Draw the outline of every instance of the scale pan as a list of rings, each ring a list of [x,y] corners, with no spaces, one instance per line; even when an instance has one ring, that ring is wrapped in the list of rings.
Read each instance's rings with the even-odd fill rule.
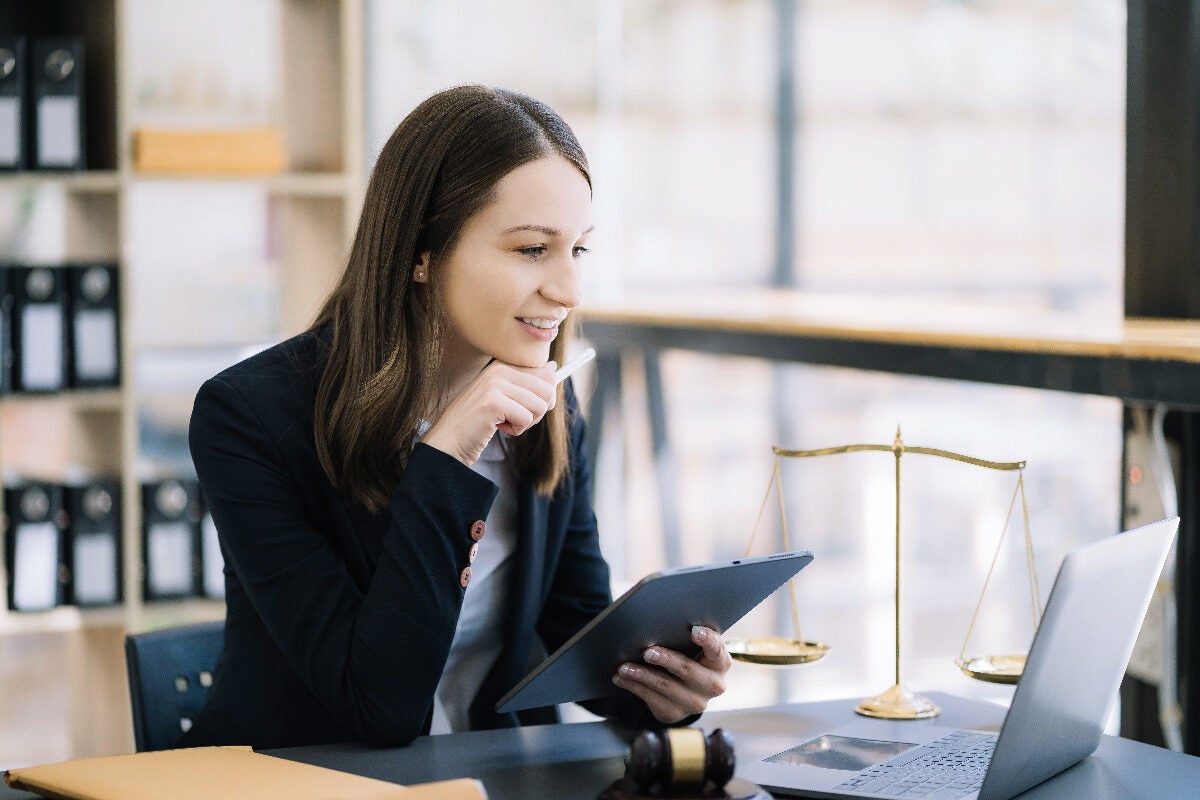
[[[802,641],[780,637],[760,637],[746,639],[732,638],[726,640],[727,649],[732,659],[748,663],[772,665],[795,665],[813,662],[825,656],[829,649],[828,645],[823,643]]]
[[[1022,675],[1026,660],[1026,655],[992,655],[988,656],[979,656],[967,659],[956,659],[956,664],[968,677],[987,682],[1005,684],[1016,684]]]

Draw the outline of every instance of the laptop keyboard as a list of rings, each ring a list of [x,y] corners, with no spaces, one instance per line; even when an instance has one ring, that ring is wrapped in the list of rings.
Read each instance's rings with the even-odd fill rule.
[[[996,736],[957,731],[864,770],[835,787],[857,793],[945,800],[965,797],[980,789],[990,761],[996,740]]]

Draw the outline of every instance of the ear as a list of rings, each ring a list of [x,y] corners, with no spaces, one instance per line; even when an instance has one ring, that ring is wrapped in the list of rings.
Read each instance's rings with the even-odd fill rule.
[[[415,283],[427,283],[429,275],[429,251],[421,253],[413,269],[413,279]]]

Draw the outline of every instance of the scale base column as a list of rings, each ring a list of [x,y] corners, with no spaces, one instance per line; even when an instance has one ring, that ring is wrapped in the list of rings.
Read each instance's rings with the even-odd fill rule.
[[[942,711],[936,704],[924,697],[914,694],[901,685],[897,683],[883,693],[863,700],[854,708],[855,712],[861,715],[878,718],[901,720],[926,719],[938,716]]]

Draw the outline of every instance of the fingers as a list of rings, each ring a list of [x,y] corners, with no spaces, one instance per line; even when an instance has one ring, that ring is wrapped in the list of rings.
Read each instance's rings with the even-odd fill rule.
[[[548,409],[547,402],[536,394],[518,386],[496,387],[482,404],[490,412],[486,415],[494,420],[496,426],[507,433],[518,436],[542,418]]]
[[[723,674],[729,670],[732,665],[732,660],[724,641],[719,633],[709,628],[702,626],[693,626],[691,634],[692,640],[702,648],[700,663],[718,671]]]
[[[694,659],[676,651],[664,647],[654,646],[647,648],[642,655],[645,661],[667,673],[686,688],[687,692],[709,699],[723,694],[726,688],[724,677],[732,662],[720,637],[707,628],[694,627],[692,637],[702,648],[701,658]]]
[[[540,367],[534,368],[515,367],[501,362],[494,362],[480,374],[478,380],[488,383],[492,387],[515,392],[524,397],[537,398],[537,401],[547,407],[552,403],[556,393],[556,388],[553,382],[554,361]]]
[[[642,699],[659,722],[670,724],[705,710],[709,700],[724,693],[726,686],[724,677],[732,662],[722,639],[715,631],[697,625],[692,632],[692,638],[701,648],[700,658],[694,659],[667,648],[652,646],[643,653],[644,664],[628,663],[622,664],[613,679],[614,684],[629,691]]]
[[[671,724],[691,715],[702,713],[707,706],[708,698],[692,690],[669,672],[642,664],[625,663],[621,665],[613,679],[614,684],[629,691],[644,701],[651,712],[660,722]]]
[[[494,360],[480,372],[463,391],[448,404],[423,438],[424,442],[449,454],[469,465],[476,461],[497,430],[513,435],[520,435],[541,420],[554,404],[556,388],[553,382],[554,362],[535,368],[522,368]]]

